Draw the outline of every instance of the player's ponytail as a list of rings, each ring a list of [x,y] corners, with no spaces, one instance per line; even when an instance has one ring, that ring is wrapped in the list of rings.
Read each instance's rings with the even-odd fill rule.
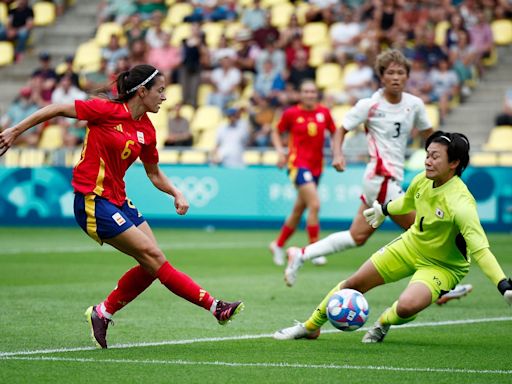
[[[156,77],[161,75],[157,69],[150,65],[142,64],[134,67],[127,71],[122,72],[118,74],[116,81],[118,96],[114,101],[125,102],[131,99],[139,88],[143,86],[147,89],[149,89],[154,85]]]
[[[440,131],[435,131],[426,141],[425,146],[425,150],[427,150],[428,146],[433,142],[445,145],[447,149],[448,158],[449,162],[458,161],[460,162],[455,171],[455,174],[460,177],[469,164],[470,156],[469,157],[470,145],[468,138],[464,134],[458,133],[452,133]]]

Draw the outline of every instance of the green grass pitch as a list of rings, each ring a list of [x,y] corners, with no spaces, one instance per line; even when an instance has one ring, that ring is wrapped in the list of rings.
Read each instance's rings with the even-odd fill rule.
[[[172,264],[188,274],[215,296],[229,300],[243,299],[247,307],[236,320],[224,327],[218,325],[209,313],[171,294],[157,281],[137,299],[115,316],[115,325],[109,329],[110,350],[99,350],[93,347],[83,313],[87,307],[102,300],[134,261],[107,246],[100,247],[76,228],[36,228],[30,229],[0,228],[0,383],[80,383],[103,382],[128,383],[365,383],[512,383],[512,311],[477,266],[473,264],[465,282],[473,283],[474,291],[464,299],[452,301],[442,307],[430,306],[408,327],[393,327],[383,344],[365,345],[360,342],[364,332],[341,333],[327,324],[318,340],[275,341],[270,336],[276,330],[307,318],[316,305],[331,287],[354,271],[371,253],[397,234],[390,232],[376,233],[364,247],[330,257],[327,266],[306,265],[300,273],[295,287],[287,288],[283,281],[282,269],[273,265],[266,245],[276,234],[269,231],[251,231],[155,230],[155,234]],[[374,322],[380,313],[395,300],[408,281],[400,282],[375,289],[366,295],[371,309],[368,325]],[[491,248],[508,275],[512,274],[511,234],[489,234]],[[306,237],[299,230],[289,244],[303,245]]]

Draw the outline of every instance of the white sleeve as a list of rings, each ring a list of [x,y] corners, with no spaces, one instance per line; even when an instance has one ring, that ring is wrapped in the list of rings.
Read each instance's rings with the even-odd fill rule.
[[[428,118],[426,110],[424,103],[420,100],[418,104],[418,108],[417,110],[414,124],[415,128],[420,129],[418,130],[422,131],[426,130],[432,127],[432,125]]]
[[[343,118],[343,127],[348,131],[354,130],[362,123],[366,122],[368,118],[368,114],[370,107],[371,103],[371,99],[362,99],[357,102],[355,106],[351,108]]]

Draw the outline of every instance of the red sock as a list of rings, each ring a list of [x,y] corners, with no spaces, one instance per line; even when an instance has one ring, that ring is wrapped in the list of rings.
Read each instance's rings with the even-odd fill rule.
[[[167,287],[173,293],[189,301],[190,302],[209,310],[214,300],[214,298],[208,292],[203,289],[187,275],[173,268],[167,260],[159,269],[157,272],[157,276],[161,283]]]
[[[276,241],[276,245],[280,247],[283,247],[287,240],[291,237],[295,230],[295,228],[288,227],[287,225],[283,225],[280,232],[279,236]]]
[[[103,303],[107,312],[112,315],[130,302],[151,285],[151,284],[156,278],[143,269],[139,264],[125,273],[118,282],[116,287],[108,296]]]
[[[320,227],[317,223],[317,225],[308,225],[307,228],[308,235],[310,244],[315,242],[318,241],[319,237]]]

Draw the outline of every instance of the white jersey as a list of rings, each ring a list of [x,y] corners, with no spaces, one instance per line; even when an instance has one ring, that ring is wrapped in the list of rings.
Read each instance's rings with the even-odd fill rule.
[[[369,154],[371,159],[365,171],[365,180],[377,175],[392,178],[401,183],[403,179],[406,147],[411,131],[414,127],[422,131],[431,128],[423,101],[416,96],[403,92],[401,101],[395,105],[390,103],[383,97],[383,90],[380,89],[369,98],[362,99],[344,116],[343,127],[348,131],[356,129],[360,124],[364,124],[367,137]]]

